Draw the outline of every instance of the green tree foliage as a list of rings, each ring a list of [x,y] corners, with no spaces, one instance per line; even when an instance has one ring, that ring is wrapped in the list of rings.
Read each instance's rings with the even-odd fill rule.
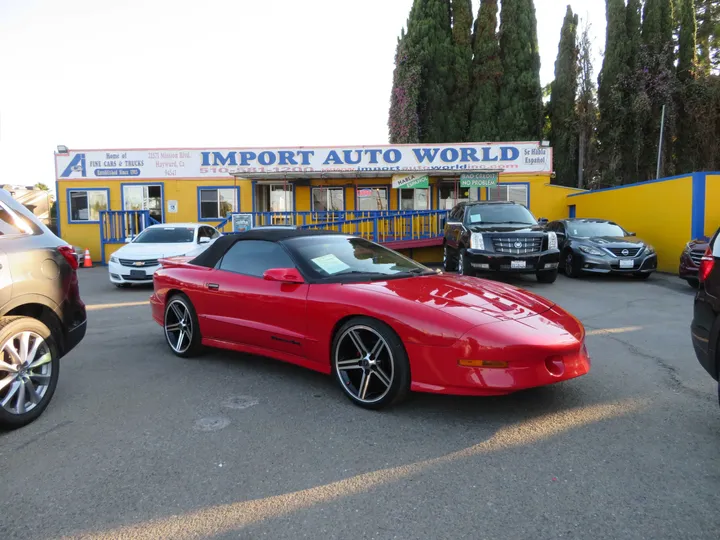
[[[681,21],[679,41],[677,73],[681,81],[685,81],[696,76],[697,56],[697,44],[696,40],[697,26],[694,0],[681,0],[680,9],[680,21]]]
[[[452,22],[452,32],[455,49],[454,78],[454,84],[452,112],[455,116],[455,122],[463,138],[457,140],[464,140],[468,130],[471,99],[471,76],[473,55],[472,44],[472,34],[473,18],[471,0],[452,0],[451,6]]]
[[[561,32],[557,59],[555,63],[555,78],[551,87],[551,97],[549,107],[550,129],[550,143],[554,150],[554,160],[557,182],[562,185],[569,186],[575,186],[577,182],[578,128],[578,121],[576,107],[576,99],[578,80],[578,57],[577,34],[578,18],[568,4]]]
[[[696,10],[697,32],[698,67],[703,74],[707,75],[714,71],[716,74],[720,68],[720,0],[695,0]]]
[[[467,140],[476,142],[499,141],[500,131],[498,125],[499,101],[499,87],[502,76],[502,68],[500,60],[500,49],[497,31],[498,0],[481,0],[478,15],[474,25],[473,38],[472,43],[474,56],[472,66],[472,82],[470,118]]]
[[[534,4],[533,0],[503,0],[501,4],[500,47],[500,55],[503,74],[498,123],[501,140],[538,140],[541,134],[543,105],[539,73],[540,65],[537,36],[537,28]]]
[[[38,183],[34,185],[34,188],[44,191],[50,191],[50,187],[43,183]]]
[[[601,168],[604,176],[603,181],[611,184],[620,183],[624,175],[622,154],[625,141],[626,104],[623,103],[623,93],[620,85],[628,66],[628,40],[626,26],[626,13],[624,0],[606,0],[606,35],[605,52],[601,71],[598,80],[598,93],[599,117],[598,133]]]
[[[401,36],[396,56],[396,63],[389,123],[391,140],[404,140],[401,136],[405,129],[398,123],[412,116],[412,95],[417,91],[417,140],[407,142],[448,142],[462,140],[464,135],[462,128],[457,122],[458,115],[453,113],[453,95],[456,82],[453,76],[455,65],[455,47],[452,32],[449,0],[415,0],[409,16],[406,33]],[[413,87],[416,70],[419,70],[417,86]],[[416,130],[407,128],[408,135],[412,136]]]
[[[420,128],[419,113],[420,77],[421,70],[419,64],[408,54],[408,45],[404,31],[398,41],[395,59],[395,68],[393,76],[393,84],[389,117],[389,139],[392,144],[406,144],[419,142],[419,132]]]
[[[583,26],[578,43],[578,79],[577,116],[579,141],[578,156],[578,182],[577,187],[582,188],[589,185],[591,186],[599,180],[597,154],[597,124],[598,120],[597,95],[593,74],[593,60],[592,42],[590,38],[590,26],[587,21]]]

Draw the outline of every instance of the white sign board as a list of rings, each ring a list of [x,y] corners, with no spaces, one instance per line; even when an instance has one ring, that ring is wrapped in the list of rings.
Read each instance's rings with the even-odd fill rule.
[[[424,173],[432,175],[433,171],[454,171],[458,173],[487,170],[498,170],[508,173],[552,173],[552,149],[531,143],[496,143],[425,145],[388,145],[382,146],[215,149],[81,150],[56,155],[57,179],[98,179],[223,178],[236,174],[268,175],[308,173],[377,173],[387,172],[388,176],[400,173]]]
[[[176,200],[168,200],[167,205],[167,209],[169,213],[177,213],[178,209],[178,201]]]

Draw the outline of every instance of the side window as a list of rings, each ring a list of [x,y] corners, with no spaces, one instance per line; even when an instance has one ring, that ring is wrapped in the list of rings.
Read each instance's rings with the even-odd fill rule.
[[[218,268],[222,270],[261,278],[266,270],[274,268],[294,268],[295,264],[285,250],[278,243],[258,240],[243,240],[235,243],[225,254],[219,263]]]
[[[461,222],[463,218],[464,211],[464,207],[462,206],[458,206],[454,208],[450,215],[450,220],[454,222]]]
[[[564,235],[566,232],[564,224],[562,222],[558,222],[557,225],[556,232],[558,232]]]
[[[208,238],[212,239],[213,237],[213,229],[209,227],[205,226],[201,227],[200,227],[199,231],[198,238]]]
[[[210,238],[213,239],[214,239],[221,235],[220,234],[217,230],[211,227],[209,227],[210,231]]]
[[[31,226],[23,217],[17,214],[8,207],[0,203],[0,236],[12,235],[35,234],[39,233],[39,230],[36,231],[36,227]]]

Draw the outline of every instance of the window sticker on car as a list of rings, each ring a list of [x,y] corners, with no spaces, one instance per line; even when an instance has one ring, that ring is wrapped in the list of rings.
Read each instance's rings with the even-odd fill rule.
[[[332,275],[348,269],[351,267],[343,262],[333,254],[328,254],[323,256],[311,259],[311,261],[327,273]]]
[[[470,222],[473,223],[478,223],[482,221],[482,216],[479,214],[471,214],[470,217]]]

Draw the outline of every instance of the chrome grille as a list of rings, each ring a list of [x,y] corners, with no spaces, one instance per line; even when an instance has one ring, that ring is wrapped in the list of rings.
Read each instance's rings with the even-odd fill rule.
[[[511,254],[523,254],[536,253],[541,251],[543,237],[539,236],[534,236],[532,237],[497,237],[493,238],[493,244],[495,252]]]
[[[605,248],[617,257],[636,257],[642,248]]]
[[[119,259],[119,261],[122,266],[140,268],[149,267],[158,265],[158,259],[146,260],[139,260]]]
[[[695,266],[700,266],[702,257],[703,257],[704,253],[704,251],[690,251],[690,257],[692,261]]]

